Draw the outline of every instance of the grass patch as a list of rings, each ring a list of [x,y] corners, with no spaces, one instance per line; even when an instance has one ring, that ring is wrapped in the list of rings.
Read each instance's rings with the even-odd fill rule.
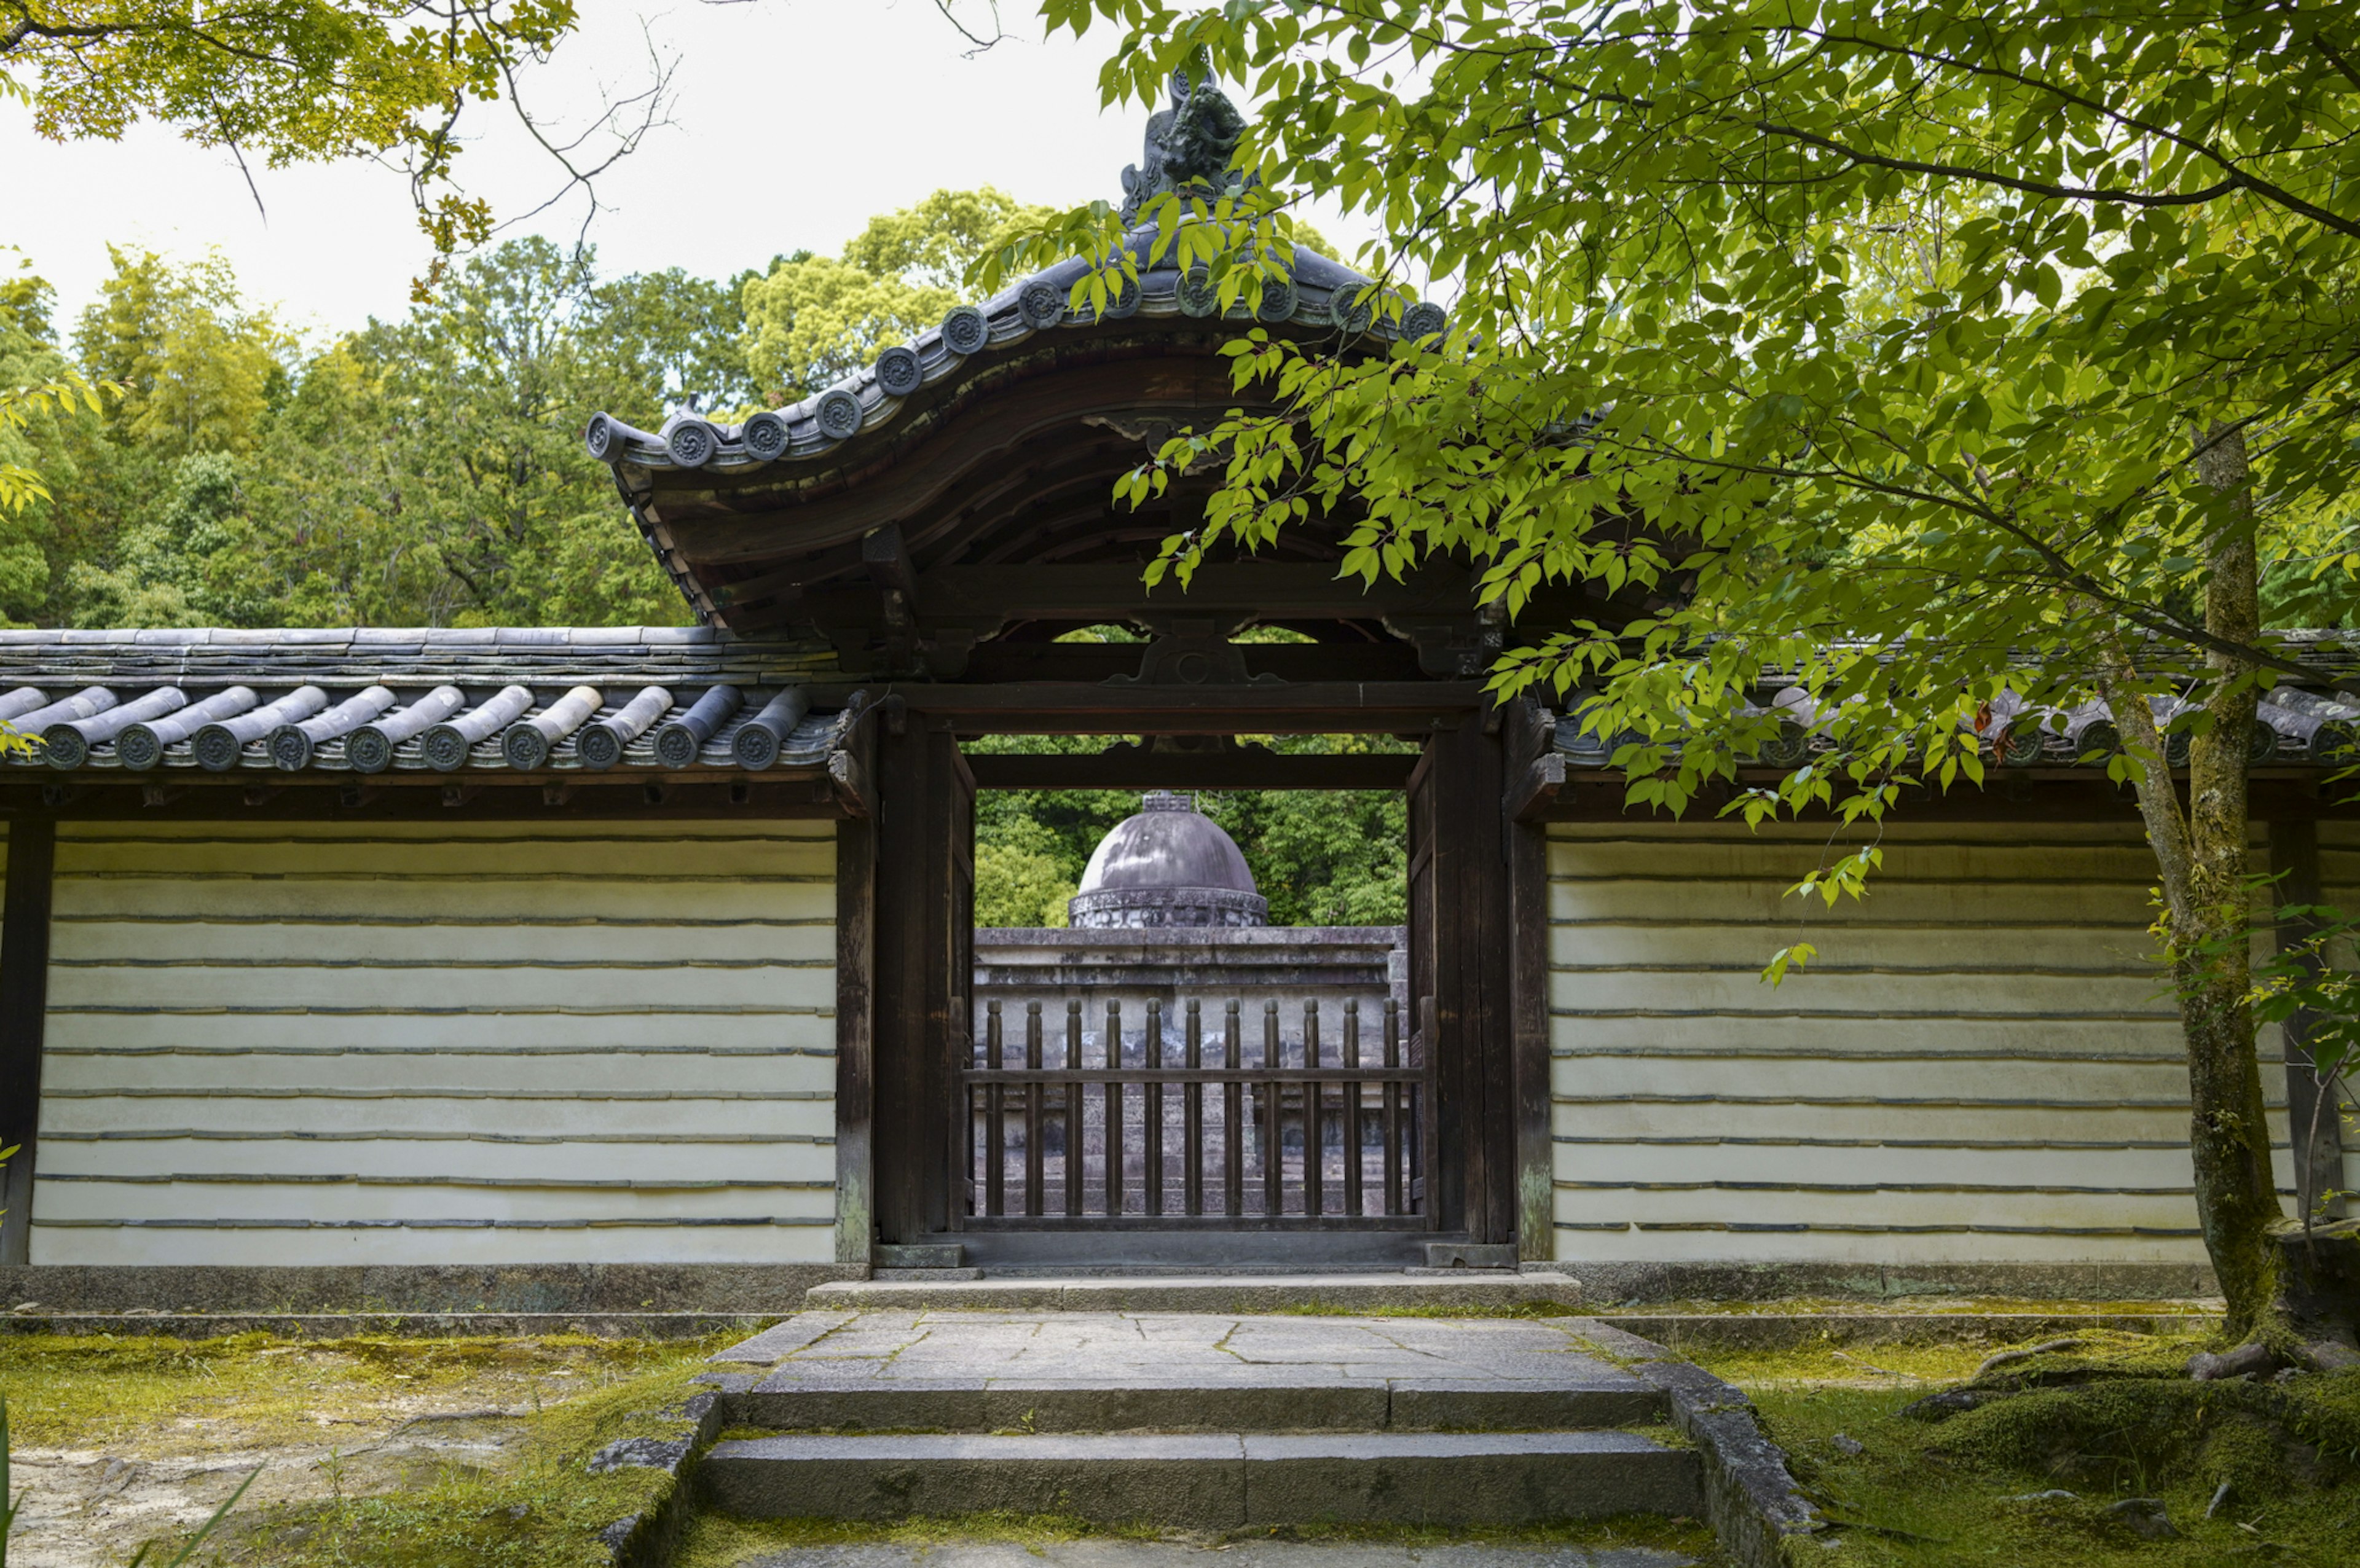
[[[1750,1388],[1849,1383],[1929,1392],[1935,1388],[1969,1379],[1983,1360],[2004,1347],[1998,1344],[1928,1341],[1862,1345],[1817,1343],[1779,1349],[1743,1348],[1716,1349],[1706,1344],[1678,1347],[1728,1380]],[[2155,1364],[2156,1369],[2178,1370],[2204,1342],[2201,1337],[2158,1336],[2092,1330],[2073,1334],[2096,1360],[2117,1366]]]
[[[2113,1314],[2154,1317],[2190,1315],[2218,1317],[2223,1307],[2219,1299],[2164,1299],[2105,1301],[1911,1294],[1874,1296],[1808,1296],[1757,1300],[1697,1299],[1596,1302],[1585,1309],[1592,1313],[1619,1316],[1694,1315],[1719,1316],[1974,1314],[2068,1317]]]
[[[1541,1319],[1583,1316],[1586,1310],[1552,1301],[1534,1301],[1491,1305],[1392,1305],[1356,1307],[1312,1300],[1262,1311],[1254,1314],[1328,1317],[1462,1319]]]
[[[1773,1437],[1787,1449],[1797,1478],[1840,1526],[1841,1557],[1857,1568],[1923,1568],[1956,1564],[2038,1564],[2045,1568],[2212,1568],[2255,1562],[2349,1568],[2360,1533],[2360,1371],[2302,1377],[2287,1385],[2191,1382],[2177,1375],[2196,1341],[2161,1336],[2088,1334],[2081,1349],[2004,1367],[1992,1377],[2031,1388],[1935,1422],[1901,1415],[1906,1405],[1966,1379],[1992,1347],[1879,1345],[1861,1356],[1920,1377],[1881,1379],[1815,1348],[1775,1354],[1699,1352],[1698,1359],[1751,1392]],[[2178,1537],[2147,1540],[2108,1508],[2134,1497],[2161,1500]],[[2211,1520],[2203,1516],[2223,1481],[2231,1490]]]

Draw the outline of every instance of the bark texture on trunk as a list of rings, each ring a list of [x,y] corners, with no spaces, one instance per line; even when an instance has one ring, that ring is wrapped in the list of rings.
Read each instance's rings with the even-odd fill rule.
[[[2284,1218],[2275,1189],[2250,992],[2246,745],[2258,701],[2251,661],[2212,651],[2207,654],[2210,724],[2192,743],[2190,766],[2186,907],[2173,909],[2173,946],[2191,1081],[2192,1166],[2199,1221],[2225,1298],[2230,1333],[2240,1337],[2271,1330],[2277,1322],[2279,1263],[2277,1233]],[[2196,470],[2221,510],[2207,541],[2206,627],[2220,639],[2248,648],[2259,639],[2257,568],[2247,455],[2242,433],[2215,426],[2200,444]]]

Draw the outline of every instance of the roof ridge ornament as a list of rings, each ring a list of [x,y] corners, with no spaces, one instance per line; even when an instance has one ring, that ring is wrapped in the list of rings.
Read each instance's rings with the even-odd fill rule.
[[[1137,223],[1142,206],[1157,197],[1176,192],[1197,192],[1209,201],[1239,194],[1252,184],[1251,174],[1229,167],[1237,148],[1243,139],[1247,120],[1216,84],[1208,69],[1193,75],[1183,67],[1171,75],[1172,107],[1154,113],[1145,130],[1142,163],[1125,167],[1121,178],[1125,197],[1120,214],[1126,225]]]

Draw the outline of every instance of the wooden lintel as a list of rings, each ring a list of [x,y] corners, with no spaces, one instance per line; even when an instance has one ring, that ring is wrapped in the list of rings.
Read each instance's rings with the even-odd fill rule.
[[[2060,769],[1993,770],[1981,789],[1962,779],[1947,791],[1912,790],[1890,812],[1895,821],[2060,822],[2138,821],[2136,800],[2093,769]],[[2249,782],[2250,815],[2257,822],[2360,819],[2360,798],[2339,789],[2321,792],[2313,778],[2257,776]],[[1670,814],[1625,805],[1626,780],[1619,770],[1575,768],[1539,819],[1553,822],[1671,821]],[[1773,771],[1740,770],[1740,785],[1768,785],[1781,776]],[[1707,806],[1701,797],[1684,820],[1711,821],[1719,800]],[[1830,821],[1830,814],[1821,808],[1805,814],[1805,821]]]
[[[1005,686],[913,683],[894,686],[913,714],[949,720],[962,733],[1118,734],[1141,733],[1181,735],[1395,733],[1421,730],[1433,722],[1482,710],[1488,700],[1480,683],[1473,681],[1371,681],[1222,686],[1073,686],[1044,683]]]
[[[966,757],[979,789],[1257,789],[1317,790],[1402,789],[1419,757],[1417,754],[1293,755],[1250,751],[1193,755],[1128,747],[1097,755],[970,754]]]
[[[552,802],[546,778],[501,776],[463,785],[458,806],[443,805],[444,775],[414,781],[433,787],[402,788],[299,776],[251,804],[249,789],[240,784],[192,784],[162,806],[146,806],[142,784],[118,782],[80,789],[62,809],[46,806],[38,784],[0,779],[0,816],[16,823],[32,820],[115,821],[141,818],[185,821],[256,820],[315,821],[552,818],[622,819],[715,816],[841,819],[847,812],[829,779],[813,768],[749,775],[714,770],[656,785],[662,794],[652,803],[646,795],[650,779],[677,779],[682,776],[606,774],[562,781],[563,800]]]
[[[1520,822],[1532,822],[1545,816],[1566,782],[1566,761],[1561,754],[1548,753],[1535,758],[1522,769],[1511,785],[1506,802],[1509,820]]]

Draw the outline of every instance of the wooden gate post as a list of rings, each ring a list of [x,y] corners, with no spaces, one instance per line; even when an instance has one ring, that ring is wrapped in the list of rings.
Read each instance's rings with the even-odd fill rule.
[[[890,717],[880,738],[879,807],[875,841],[874,1143],[875,1224],[886,1243],[911,1243],[954,1226],[951,1205],[965,1189],[966,1172],[950,1170],[944,1155],[951,1121],[952,1050],[970,1030],[965,1013],[971,986],[972,780],[951,732],[912,713],[897,729]]]
[[[1440,1184],[1438,1216],[1442,1225],[1461,1227],[1473,1244],[1514,1244],[1518,1226],[1517,1124],[1510,958],[1513,938],[1508,893],[1508,845],[1502,826],[1503,761],[1497,716],[1472,711],[1456,722],[1438,721],[1428,745],[1428,764],[1415,785],[1432,791],[1432,897],[1428,902],[1439,1042],[1437,1144],[1431,1154],[1430,1177]]]
[[[5,899],[0,901],[0,1149],[16,1147],[0,1177],[0,1266],[29,1262],[29,1238],[40,1105],[55,828],[51,820],[18,818],[8,825]]]

